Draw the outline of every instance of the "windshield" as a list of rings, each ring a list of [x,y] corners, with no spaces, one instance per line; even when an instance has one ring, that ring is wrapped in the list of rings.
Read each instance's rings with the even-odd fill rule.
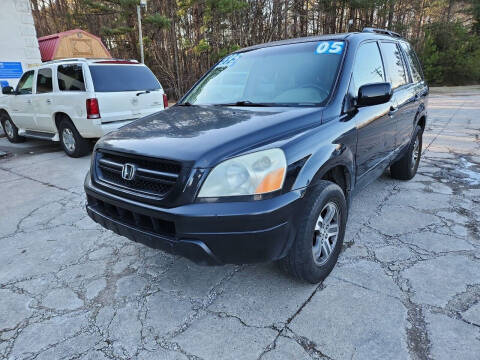
[[[132,65],[92,65],[89,66],[95,89],[96,92],[112,92],[156,90],[162,89],[158,81],[151,71],[146,66]]]
[[[289,106],[322,105],[329,97],[335,81],[344,49],[344,41],[319,41],[270,47],[229,55],[216,65],[190,92],[181,103],[185,105],[231,105],[252,106],[259,105],[270,106],[280,105]]]

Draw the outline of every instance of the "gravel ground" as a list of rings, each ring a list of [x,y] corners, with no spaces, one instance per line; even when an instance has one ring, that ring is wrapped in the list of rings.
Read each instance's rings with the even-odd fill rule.
[[[83,178],[89,165],[89,158],[71,159],[64,156],[57,145],[35,141],[12,145],[0,138],[0,150],[11,154],[0,160],[0,358],[13,359],[362,359],[480,359],[480,90],[471,87],[433,90],[430,101],[430,114],[424,139],[425,149],[418,175],[410,182],[394,181],[386,174],[369,186],[353,200],[344,248],[336,268],[323,284],[316,286],[300,283],[279,272],[273,264],[243,266],[199,267],[186,260],[138,245],[101,228],[87,217],[84,208]]]

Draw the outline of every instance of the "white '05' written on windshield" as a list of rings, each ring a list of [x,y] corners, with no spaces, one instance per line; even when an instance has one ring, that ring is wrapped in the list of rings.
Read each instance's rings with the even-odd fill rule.
[[[319,43],[316,49],[316,54],[342,54],[344,46],[344,42],[342,41],[338,42],[332,41],[324,41]]]

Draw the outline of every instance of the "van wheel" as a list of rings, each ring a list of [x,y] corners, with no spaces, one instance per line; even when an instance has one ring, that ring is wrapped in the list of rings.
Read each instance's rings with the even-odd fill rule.
[[[18,129],[15,125],[7,113],[0,113],[0,120],[5,133],[8,140],[12,143],[20,143],[25,141],[25,137],[18,135]]]
[[[65,152],[68,156],[76,158],[86,155],[90,149],[88,140],[82,138],[69,118],[64,118],[59,125],[60,141]]]
[[[419,164],[421,156],[422,150],[422,139],[423,131],[421,127],[417,126],[407,151],[402,157],[390,166],[391,177],[395,179],[404,180],[408,180],[412,179],[415,175],[417,171]]]
[[[341,250],[345,233],[347,210],[346,200],[342,189],[337,185],[331,182],[322,180],[308,196],[302,214],[295,240],[287,256],[279,261],[280,267],[297,278],[313,284],[323,281],[334,268]]]

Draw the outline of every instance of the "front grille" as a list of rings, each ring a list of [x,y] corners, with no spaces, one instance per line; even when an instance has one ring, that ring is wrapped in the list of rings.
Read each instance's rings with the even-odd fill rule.
[[[169,193],[177,183],[181,169],[180,164],[167,160],[147,158],[141,158],[124,154],[113,153],[101,151],[97,151],[96,158],[96,167],[98,180],[102,182],[107,183],[121,189],[132,191],[137,193],[157,197],[163,197]],[[123,166],[128,163],[134,165],[136,169],[135,177],[131,180],[127,180],[122,177],[122,172]]]
[[[87,196],[87,200],[89,205],[94,207],[99,212],[123,224],[129,225],[135,228],[139,229],[170,238],[174,238],[175,234],[175,223],[157,218],[137,213],[94,198],[90,196]]]

